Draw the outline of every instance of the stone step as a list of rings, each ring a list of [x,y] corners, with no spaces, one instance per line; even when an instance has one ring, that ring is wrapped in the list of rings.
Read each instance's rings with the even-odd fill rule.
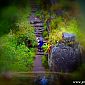
[[[30,24],[34,24],[41,23],[43,22],[40,20],[32,20],[31,19]]]
[[[42,21],[41,23],[37,22],[39,23],[35,23],[33,25],[37,25],[42,26],[43,25]],[[34,21],[36,22],[38,20]]]
[[[36,25],[43,25],[42,21],[41,23],[40,20],[37,19],[34,21],[38,23],[33,24]],[[38,21],[39,21],[40,22],[38,22]]]
[[[42,21],[40,19],[32,17],[30,17],[30,24],[35,24],[42,23]],[[33,20],[33,18],[34,18],[34,19]]]
[[[36,27],[36,29],[40,29],[38,30],[44,29],[44,27]]]
[[[35,33],[43,33],[43,31],[41,30],[35,30]]]
[[[40,37],[35,37],[39,39],[42,37],[42,36]]]
[[[42,67],[38,66],[35,66],[34,71],[38,71],[36,72],[40,71],[44,71],[44,67],[40,66]]]
[[[42,48],[42,50],[39,49],[36,51],[40,52],[44,52]]]
[[[38,32],[33,32],[36,34],[42,34],[42,32],[36,31]]]
[[[42,36],[42,33],[39,34],[38,32],[36,35],[35,33],[36,37],[38,37]]]
[[[35,34],[37,38],[38,37],[39,37],[43,34]]]
[[[43,69],[42,68],[44,67],[40,66],[36,66],[35,64],[35,68]],[[41,71],[42,71],[42,70],[41,69]]]
[[[36,26],[35,30],[38,31],[44,31],[44,29],[42,28],[37,28]]]
[[[43,24],[33,24],[35,28],[36,27],[43,27]]]
[[[43,32],[43,30],[35,30],[35,32]]]
[[[35,30],[40,31],[44,31],[44,29],[42,28],[37,28],[36,26]]]
[[[35,32],[35,34],[42,34],[42,32]]]
[[[40,28],[39,29],[35,27],[35,31],[44,31],[44,29]]]
[[[43,30],[35,30],[35,32],[42,32],[43,34]]]
[[[42,34],[42,32],[35,32],[35,34]]]
[[[43,24],[42,20],[38,19],[36,21],[35,19],[35,24],[42,23]]]
[[[36,26],[32,25],[31,27],[36,27],[34,28],[39,27],[44,27],[42,26]]]
[[[36,56],[37,55],[44,55],[44,52],[37,52]]]
[[[42,27],[44,26],[40,26],[35,25],[35,26],[32,27]]]
[[[43,35],[41,34],[36,34],[36,37],[41,37]]]
[[[35,27],[36,30],[44,30],[44,28],[42,27]]]

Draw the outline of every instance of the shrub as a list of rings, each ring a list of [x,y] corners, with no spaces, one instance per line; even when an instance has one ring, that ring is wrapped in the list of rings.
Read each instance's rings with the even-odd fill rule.
[[[47,69],[49,67],[48,64],[48,57],[44,55],[42,58],[42,62],[43,66]]]
[[[2,17],[5,19],[1,21],[0,22],[5,22],[10,24],[5,25],[7,24],[3,23],[4,24],[0,23],[1,28],[0,26],[1,30],[2,29],[1,32],[4,32],[2,31],[3,29],[3,28],[9,30],[9,31],[4,34],[6,35],[2,35],[0,38],[0,72],[9,71],[28,71],[32,70],[34,59],[34,58],[36,54],[36,48],[28,48],[25,44],[24,40],[26,39],[24,38],[27,38],[32,41],[32,45],[35,46],[37,44],[36,39],[34,32],[34,28],[30,25],[27,18],[29,13],[28,12],[29,6],[27,9],[21,8],[21,10],[20,10],[16,7],[9,7],[9,9],[8,7],[6,11],[5,8],[2,13],[3,15]],[[13,17],[18,16],[15,14],[19,14],[20,15],[16,18]],[[11,19],[15,21],[14,24],[11,20]],[[20,42],[20,44],[17,44],[17,42]],[[16,11],[17,8],[17,13]],[[10,21],[11,23],[9,23]],[[14,9],[16,10],[13,10]],[[12,12],[14,13],[11,13]]]

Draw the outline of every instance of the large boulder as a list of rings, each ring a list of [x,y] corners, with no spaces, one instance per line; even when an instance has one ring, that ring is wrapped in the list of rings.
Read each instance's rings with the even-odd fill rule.
[[[61,71],[64,72],[70,72],[74,70],[74,68],[75,70],[77,66],[78,67],[79,62],[80,64],[80,51],[78,47],[78,46],[75,48],[73,48],[69,46],[64,45],[64,43],[62,43],[57,46],[53,47],[49,60],[50,60],[49,65],[50,69],[54,71],[61,72]]]
[[[63,32],[65,33],[62,34],[62,38],[66,41],[72,42],[70,41],[75,41],[75,35],[73,34]]]

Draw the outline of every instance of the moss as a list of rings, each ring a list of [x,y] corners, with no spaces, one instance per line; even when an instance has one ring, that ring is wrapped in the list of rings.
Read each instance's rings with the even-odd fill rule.
[[[42,58],[42,63],[45,68],[48,69],[49,65],[48,67],[48,57],[44,55]]]

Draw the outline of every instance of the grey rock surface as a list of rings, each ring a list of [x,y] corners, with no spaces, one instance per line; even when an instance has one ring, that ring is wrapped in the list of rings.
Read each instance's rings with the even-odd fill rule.
[[[77,66],[80,61],[80,50],[78,48],[74,49],[73,48],[69,46],[65,46],[64,44],[60,44],[60,45],[54,47],[52,50],[50,58],[50,66],[53,71],[57,71],[61,72],[59,71],[68,72],[73,71]]]

